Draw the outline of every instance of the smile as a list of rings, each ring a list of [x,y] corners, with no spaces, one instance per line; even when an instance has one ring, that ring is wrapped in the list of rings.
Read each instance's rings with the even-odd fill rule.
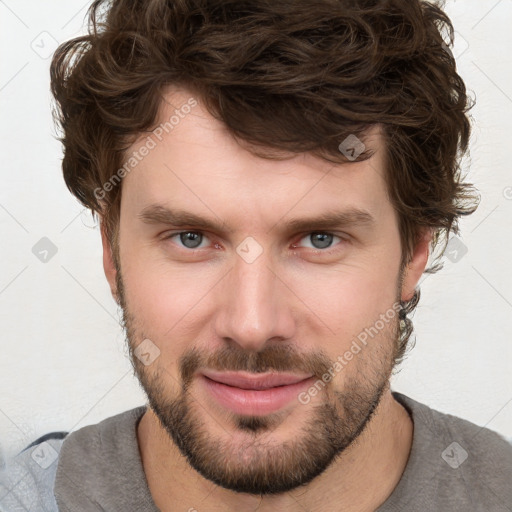
[[[217,372],[205,371],[199,375],[201,384],[209,395],[221,406],[228,409],[237,414],[246,415],[264,415],[279,411],[292,402],[297,400],[298,395],[301,391],[309,386],[314,377],[310,375],[302,374],[280,373],[253,374],[245,372]]]

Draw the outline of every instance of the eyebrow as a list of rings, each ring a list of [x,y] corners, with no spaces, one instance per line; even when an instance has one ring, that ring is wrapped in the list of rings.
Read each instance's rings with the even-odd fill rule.
[[[156,204],[145,207],[137,216],[146,224],[154,225],[159,224],[177,227],[186,227],[203,230],[231,233],[235,230],[218,219],[209,219],[181,209],[171,209],[162,205]],[[307,217],[295,218],[287,221],[283,219],[277,223],[285,226],[281,230],[297,231],[320,230],[334,229],[347,226],[372,225],[376,222],[374,217],[367,211],[356,208],[350,208],[343,211],[327,211],[315,217]]]

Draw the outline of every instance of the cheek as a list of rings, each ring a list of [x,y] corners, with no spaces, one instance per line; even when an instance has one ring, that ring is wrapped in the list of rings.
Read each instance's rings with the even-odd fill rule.
[[[210,268],[204,266],[186,265],[172,265],[160,258],[156,258],[143,249],[133,250],[123,253],[122,266],[122,275],[128,309],[141,327],[145,336],[161,341],[162,346],[165,340],[173,340],[172,347],[177,348],[180,342],[185,342],[185,333],[192,329],[201,313],[204,304],[208,298],[208,293],[214,288],[217,274]],[[160,348],[165,349],[165,345]]]
[[[386,266],[386,259],[382,258],[379,263],[367,259],[356,264],[342,265],[335,269],[314,269],[304,270],[294,278],[294,290],[310,310],[317,315],[324,325],[323,330],[327,336],[334,336],[338,340],[342,339],[347,340],[369,325],[373,324],[380,316],[392,309],[397,299],[398,289],[398,274],[399,268],[396,261]]]
[[[317,304],[311,307],[320,322],[312,316],[312,322],[306,328],[313,340],[312,349],[322,348],[335,365],[331,368],[335,375],[332,379],[334,388],[341,389],[349,382],[359,382],[362,375],[366,375],[368,383],[373,376],[381,374],[391,361],[398,317],[397,288],[398,271],[383,273],[364,268],[352,268],[351,272],[345,269],[341,277],[329,279],[328,276],[317,277],[317,293],[307,304]]]

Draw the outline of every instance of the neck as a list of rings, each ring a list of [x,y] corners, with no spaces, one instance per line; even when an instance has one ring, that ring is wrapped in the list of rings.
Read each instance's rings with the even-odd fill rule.
[[[398,483],[406,466],[412,443],[413,423],[408,413],[393,397],[388,388],[364,432],[320,475],[307,485],[280,495],[257,496],[234,492],[223,488],[205,479],[190,466],[169,437],[150,408],[139,422],[137,435],[143,466],[151,493],[156,506],[163,512],[174,510],[185,510],[207,512],[233,511],[242,512],[251,511],[266,512],[278,510],[291,511],[303,508],[308,511],[341,510],[345,512],[373,512],[389,497]]]

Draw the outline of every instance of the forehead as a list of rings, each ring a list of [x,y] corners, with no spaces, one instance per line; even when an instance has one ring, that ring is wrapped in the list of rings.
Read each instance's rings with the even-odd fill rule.
[[[199,97],[185,89],[170,89],[164,97],[155,129],[149,134],[142,135],[127,151],[126,160],[136,164],[125,176],[123,182],[122,209],[139,212],[154,203],[222,215],[236,214],[242,210],[253,214],[254,218],[272,222],[272,215],[284,216],[289,211],[305,214],[344,207],[363,208],[376,217],[391,207],[387,194],[384,175],[384,154],[381,134],[377,126],[365,136],[365,143],[374,153],[370,159],[360,162],[334,164],[308,153],[294,154],[281,152],[282,159],[263,158],[252,153],[244,141],[237,141],[222,122],[212,117],[204,107]]]

